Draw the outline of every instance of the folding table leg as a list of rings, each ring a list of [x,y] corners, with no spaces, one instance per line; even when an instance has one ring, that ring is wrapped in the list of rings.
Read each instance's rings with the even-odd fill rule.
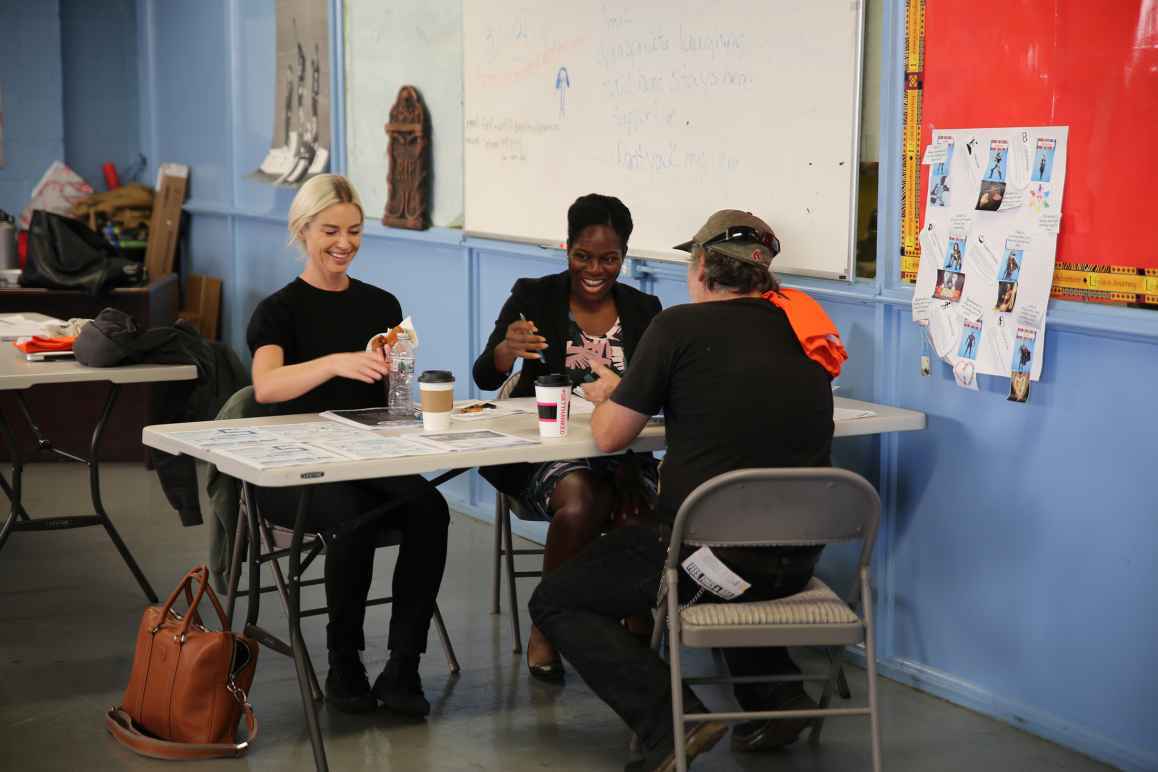
[[[324,743],[311,687],[309,657],[300,628],[301,552],[306,520],[308,515],[311,486],[302,486],[298,506],[289,556],[289,575],[288,579],[289,599],[289,623],[291,642],[298,682],[315,761],[316,769],[320,772],[328,771]],[[251,594],[258,583],[251,580]]]
[[[502,492],[496,492],[496,500],[494,530],[493,569],[492,605],[491,614],[498,614],[501,610],[501,570],[503,539],[502,524],[500,516],[505,501]]]
[[[0,548],[2,548],[12,530],[16,520],[19,519],[27,521],[29,517],[22,507],[21,492],[22,462],[8,423],[0,410],[0,433],[8,450],[12,465],[11,472],[11,485],[0,473],[0,488],[10,502],[10,510],[8,515],[0,529]]]
[[[119,385],[111,384],[104,408],[92,435],[88,464],[90,475],[90,493],[95,513],[102,523],[106,531],[147,597],[153,604],[160,601],[134,558],[112,523],[103,506],[100,490],[99,457],[99,447],[103,433],[119,392]]]

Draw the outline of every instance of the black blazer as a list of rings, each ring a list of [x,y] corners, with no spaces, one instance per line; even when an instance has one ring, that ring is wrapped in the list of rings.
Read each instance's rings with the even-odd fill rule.
[[[483,351],[474,363],[473,376],[476,385],[482,390],[497,390],[510,374],[496,370],[494,362],[494,350],[505,338],[508,326],[519,319],[519,313],[535,323],[548,344],[541,360],[523,360],[521,375],[512,392],[511,397],[533,396],[535,379],[544,374],[565,372],[565,354],[569,323],[570,273],[564,272],[537,278],[523,278],[516,281]],[[621,325],[625,358],[629,362],[644,331],[662,307],[658,298],[616,281],[612,289]]]

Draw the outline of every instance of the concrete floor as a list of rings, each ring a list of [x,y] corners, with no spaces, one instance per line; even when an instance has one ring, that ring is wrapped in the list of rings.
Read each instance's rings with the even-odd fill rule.
[[[499,616],[490,615],[491,527],[457,514],[451,527],[450,560],[439,601],[464,670],[451,679],[434,633],[421,672],[434,709],[428,721],[410,724],[383,713],[359,718],[323,711],[322,721],[332,770],[418,770],[618,770],[626,763],[628,734],[621,722],[572,674],[561,689],[530,680],[521,659],[512,654],[509,609]],[[103,710],[119,701],[128,676],[136,627],[145,600],[101,528],[67,532],[14,534],[0,555],[0,770],[172,770],[174,764],[137,757],[115,744],[104,731]],[[965,771],[1108,769],[1085,757],[882,678],[881,692],[884,765],[887,770]],[[132,465],[108,465],[103,493],[110,514],[160,595],[166,595],[189,567],[205,560],[208,528],[182,529],[152,474]],[[263,649],[252,697],[261,725],[261,736],[244,759],[195,763],[199,771],[252,769],[309,770],[312,761],[291,660]],[[733,755],[724,742],[694,764],[695,770],[849,770],[869,768],[868,724],[862,719],[830,719],[819,749],[802,742],[782,752],[757,756]],[[88,510],[84,468],[53,464],[28,468],[25,506],[35,514]],[[368,611],[366,663],[373,679],[385,661],[385,610]],[[324,675],[324,626],[320,618],[304,622],[306,640]],[[380,551],[374,590],[388,590],[393,552]],[[266,596],[262,622],[274,630],[284,616],[274,596]],[[848,669],[854,700],[864,700],[864,671]],[[704,691],[709,706],[724,708],[731,702],[722,691]],[[525,600],[534,584],[522,582],[525,630]]]

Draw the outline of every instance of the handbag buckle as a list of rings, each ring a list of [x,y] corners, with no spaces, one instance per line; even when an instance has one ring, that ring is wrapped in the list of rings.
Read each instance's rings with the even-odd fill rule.
[[[238,686],[233,676],[231,675],[227,683],[227,689],[236,700],[243,706],[248,704],[248,699],[246,694],[242,688]]]

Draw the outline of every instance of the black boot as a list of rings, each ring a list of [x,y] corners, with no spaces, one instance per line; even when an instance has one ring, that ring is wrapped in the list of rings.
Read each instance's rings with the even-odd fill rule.
[[[325,697],[327,702],[337,710],[348,713],[365,713],[377,709],[377,702],[372,694],[365,668],[357,651],[349,652],[341,652],[329,651],[329,669],[325,684]]]
[[[373,695],[388,709],[397,713],[413,717],[426,717],[430,711],[430,705],[424,696],[418,671],[419,656],[400,656],[392,653],[383,671],[375,681],[372,691]]]

